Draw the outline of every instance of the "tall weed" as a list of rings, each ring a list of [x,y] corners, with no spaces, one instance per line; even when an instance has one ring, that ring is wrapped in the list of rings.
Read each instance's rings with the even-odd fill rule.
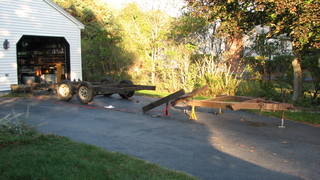
[[[197,72],[197,79],[195,84],[199,87],[206,85],[208,85],[209,89],[204,95],[210,96],[221,95],[234,95],[237,91],[237,89],[243,78],[242,77],[244,73],[244,70],[232,69],[230,65],[229,67],[226,62],[220,62],[216,60],[212,57],[206,57],[199,59],[195,62],[199,68]]]
[[[37,131],[32,127],[26,124],[26,123],[29,119],[29,106],[26,113],[16,113],[12,108],[12,113],[8,114],[2,118],[0,120],[0,146],[2,146],[16,142],[20,142],[26,140],[31,137],[37,134]]]

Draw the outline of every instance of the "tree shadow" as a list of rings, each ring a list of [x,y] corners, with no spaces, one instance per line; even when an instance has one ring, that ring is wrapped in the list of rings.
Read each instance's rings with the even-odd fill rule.
[[[296,176],[269,169],[240,158],[224,152],[212,143],[212,138],[221,136],[214,128],[203,122],[196,122],[187,120],[185,116],[181,116],[181,112],[173,109],[170,117],[160,117],[156,118],[136,112],[121,112],[106,110],[108,109],[94,108],[99,104],[112,104],[115,106],[124,104],[117,97],[105,98],[96,98],[95,103],[87,108],[82,106],[73,106],[72,103],[60,103],[56,100],[44,101],[40,101],[21,99],[8,103],[4,106],[0,105],[0,112],[10,111],[12,106],[18,113],[21,109],[25,110],[26,104],[30,105],[30,110],[31,120],[33,120],[44,117],[49,124],[39,127],[40,132],[51,133],[67,137],[73,140],[98,146],[108,150],[124,153],[171,169],[188,173],[205,180],[218,179],[279,179],[302,179]],[[238,132],[238,130],[231,126],[223,127],[222,124],[216,124],[218,129],[226,128]],[[139,104],[129,101],[126,105],[128,109],[139,106]],[[148,99],[141,97],[135,97],[141,102],[147,103]]]

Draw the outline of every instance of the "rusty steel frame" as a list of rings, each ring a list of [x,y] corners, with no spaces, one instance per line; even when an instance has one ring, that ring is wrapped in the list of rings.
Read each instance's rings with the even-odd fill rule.
[[[124,93],[130,91],[149,90],[155,90],[156,88],[156,86],[139,85],[123,84],[114,83],[106,84],[99,82],[89,82],[91,83],[93,88],[96,93],[96,94],[112,93]],[[80,81],[78,82],[71,82],[76,86],[78,85],[82,82]]]
[[[208,89],[208,86],[205,86],[201,87],[197,89],[195,89],[191,92],[183,95],[177,98],[171,102],[171,105],[174,106],[187,100],[188,99],[193,98],[195,96],[200,94],[204,91]]]
[[[267,110],[276,111],[283,111],[293,109],[293,105],[292,104],[273,102],[275,101],[266,100],[263,98],[257,98],[241,96],[220,96],[218,97],[206,100],[188,100],[187,99],[186,104],[190,106],[196,106],[213,108],[226,109],[232,110],[249,109]]]
[[[104,84],[100,82],[90,82],[91,85],[92,83],[92,87],[96,94],[102,93],[124,93],[130,91],[149,90],[155,90],[156,86],[141,85],[121,84],[114,83],[110,84]],[[59,87],[59,83],[45,84],[35,83],[33,83],[29,85],[25,84],[11,84],[11,90],[14,92],[23,92],[27,90],[31,92],[35,89],[41,89],[41,88],[45,89],[47,88],[56,89]],[[77,87],[82,81],[73,82],[71,81],[74,86]]]
[[[206,100],[194,100],[186,99],[186,104],[192,107],[192,110],[190,115],[190,119],[197,120],[195,109],[196,106],[214,108],[218,108],[221,112],[221,109],[237,110],[244,109],[257,109],[262,111],[265,110],[278,111],[282,111],[282,115],[281,124],[278,128],[285,128],[284,123],[284,112],[287,110],[294,109],[293,105],[291,104],[275,102],[270,100],[265,100],[265,98],[257,98],[241,96],[228,96],[222,95],[224,96],[218,96],[218,97]]]
[[[93,85],[93,88],[95,92],[112,93],[124,93],[130,91],[148,90],[155,90],[156,88],[155,86],[137,85],[119,84],[113,84],[115,85],[109,84],[102,84],[98,85]]]

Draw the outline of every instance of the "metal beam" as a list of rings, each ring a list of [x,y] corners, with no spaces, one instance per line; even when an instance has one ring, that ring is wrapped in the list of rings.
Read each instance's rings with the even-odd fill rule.
[[[267,101],[260,98],[255,99],[247,97],[232,96],[228,96],[228,99],[227,97],[208,99],[210,100],[188,100],[186,104],[192,106],[196,106],[213,108],[228,109],[233,110],[248,109],[252,109],[271,110],[276,111],[289,110],[294,108],[292,104],[280,103],[271,101]],[[223,100],[225,101],[220,101]],[[232,102],[227,102],[230,101]]]
[[[171,105],[174,106],[178,104],[183,102],[184,101],[197,95],[198,95],[209,88],[208,87],[207,85],[205,86],[204,86],[194,90],[193,91],[182,96],[171,102]]]
[[[185,92],[182,88],[182,90],[180,90],[165,97],[158,100],[147,105],[142,108],[144,113],[163,104],[166,103],[167,103],[172,100],[176,99],[181,96],[185,94]]]
[[[136,85],[127,85],[123,84],[125,85],[95,85],[93,86],[96,92],[111,93],[122,93],[130,91],[148,90],[154,90],[157,88],[154,86]]]

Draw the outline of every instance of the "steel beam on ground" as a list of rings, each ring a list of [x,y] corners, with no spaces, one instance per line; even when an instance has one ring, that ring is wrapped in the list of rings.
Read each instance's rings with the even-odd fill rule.
[[[171,102],[171,105],[174,106],[184,101],[197,95],[198,95],[204,91],[208,89],[208,86],[204,86],[202,87],[201,87],[192,91],[192,92],[186,94],[182,96]]]
[[[185,94],[185,92],[182,88],[182,90],[180,90],[165,97],[158,100],[147,105],[142,108],[144,113],[165,103],[167,103],[172,100],[176,99],[181,96]]]

